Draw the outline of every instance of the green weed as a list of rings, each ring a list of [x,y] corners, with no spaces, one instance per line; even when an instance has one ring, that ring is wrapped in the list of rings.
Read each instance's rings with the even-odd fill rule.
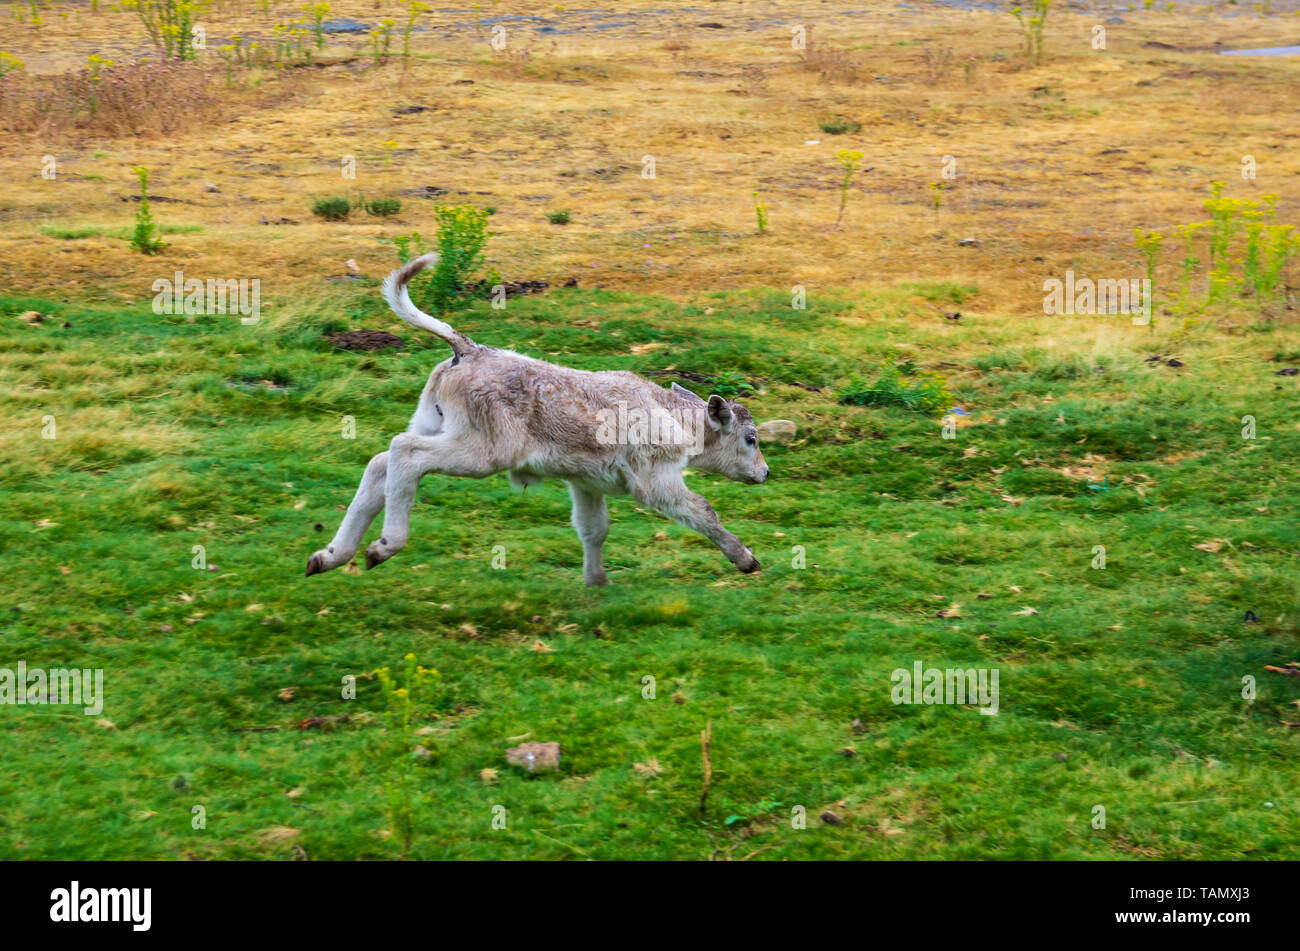
[[[148,198],[148,170],[142,166],[133,166],[132,170],[136,173],[140,184],[140,196],[135,216],[135,225],[129,245],[146,255],[156,255],[169,245],[157,237],[158,229],[151,214]]]
[[[945,379],[940,374],[919,372],[912,362],[897,363],[895,356],[889,356],[880,366],[876,380],[868,383],[856,378],[839,392],[839,401],[847,405],[864,406],[896,406],[930,415],[946,412],[953,404],[953,396],[947,391]]]
[[[339,221],[346,220],[349,216],[353,206],[350,199],[340,196],[315,199],[312,206],[313,214],[325,220],[332,221]]]

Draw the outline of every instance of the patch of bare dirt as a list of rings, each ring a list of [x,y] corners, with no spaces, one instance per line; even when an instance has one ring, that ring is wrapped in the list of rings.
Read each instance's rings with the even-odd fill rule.
[[[342,349],[357,351],[372,351],[400,347],[404,345],[401,338],[389,332],[370,329],[363,329],[353,331],[328,334],[324,336],[329,342]]]

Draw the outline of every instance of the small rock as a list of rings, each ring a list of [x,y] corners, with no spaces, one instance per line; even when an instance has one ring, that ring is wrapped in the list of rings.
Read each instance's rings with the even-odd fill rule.
[[[530,772],[557,770],[560,764],[561,752],[560,744],[554,742],[529,742],[506,750],[507,761],[512,765],[524,767]]]
[[[1285,368],[1278,371],[1276,375],[1287,376],[1295,376],[1300,375],[1300,368]]]
[[[1062,752],[1058,752],[1053,754],[1052,754],[1054,759],[1064,762],[1068,759],[1068,753]]]
[[[204,186],[206,192],[215,193],[219,191],[218,187],[212,183],[208,183]]]
[[[764,422],[757,427],[758,433],[761,440],[781,444],[788,444],[794,440],[797,430],[796,424],[788,420],[779,419]]]
[[[835,826],[839,826],[843,825],[843,819],[831,810],[825,810],[820,816],[821,821],[829,825]]]
[[[974,246],[978,244],[977,238],[969,237],[959,239],[958,244],[961,246]]]

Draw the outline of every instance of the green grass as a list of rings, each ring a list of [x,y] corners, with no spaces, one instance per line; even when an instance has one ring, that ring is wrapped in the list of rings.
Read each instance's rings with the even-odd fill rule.
[[[414,763],[414,858],[499,858],[825,858],[1277,858],[1297,856],[1297,780],[1296,681],[1262,669],[1296,660],[1297,549],[1295,380],[1274,374],[1298,353],[1293,333],[1272,325],[1229,334],[1201,327],[1179,344],[1180,371],[1143,362],[1171,344],[1117,317],[1007,323],[970,313],[953,326],[924,301],[978,298],[970,286],[911,285],[869,293],[823,293],[798,312],[780,291],[706,295],[688,304],[625,293],[575,290],[513,300],[503,313],[477,303],[456,322],[475,339],[580,367],[731,374],[759,388],[747,401],[758,420],[789,417],[800,425],[793,445],[763,447],[774,477],[758,488],[688,476],[764,564],[760,574],[741,576],[705,540],[613,499],[608,589],[586,589],[562,483],[513,492],[505,479],[423,481],[408,549],[372,572],[303,578],[305,559],[331,535],[368,459],[406,425],[428,372],[446,348],[390,318],[372,287],[346,288],[323,300],[280,303],[274,319],[243,327],[237,317],[155,317],[146,300],[124,307],[0,297],[0,536],[4,545],[0,665],[103,667],[107,697],[102,719],[59,707],[0,707],[0,856],[11,858],[214,858],[394,858],[384,785],[397,766],[376,667],[400,668],[407,653],[440,672],[419,711],[427,757]],[[943,440],[938,419],[905,408],[840,406],[835,393],[893,352],[939,373],[976,423]],[[891,704],[891,670],[924,665],[999,669],[1001,711]],[[354,325],[392,329],[409,349],[360,355],[335,349],[319,335]],[[505,764],[504,750],[526,739],[561,743],[560,773],[526,777]],[[703,811],[700,733],[712,721],[712,781]],[[1106,457],[1106,480],[1061,474],[1090,454]],[[334,730],[299,730],[299,720],[348,714]],[[30,309],[56,318],[31,327],[10,316]],[[1241,439],[1241,415],[1256,416],[1260,439]],[[1241,699],[1242,676],[1258,678],[1256,702]],[[1090,569],[1095,544],[1107,547],[1107,568]],[[359,675],[356,700],[340,697],[348,674]],[[807,809],[807,829],[791,828],[792,807]],[[1090,828],[1094,805],[1106,807],[1106,829]],[[207,809],[207,829],[191,828],[193,806]],[[356,440],[340,438],[345,415],[356,418]],[[58,438],[41,439],[44,416],[54,416]],[[506,807],[508,828],[493,829],[493,807]],[[197,544],[215,571],[191,568]],[[642,699],[644,677],[656,678],[657,699]],[[1192,547],[1226,538],[1217,553]]]

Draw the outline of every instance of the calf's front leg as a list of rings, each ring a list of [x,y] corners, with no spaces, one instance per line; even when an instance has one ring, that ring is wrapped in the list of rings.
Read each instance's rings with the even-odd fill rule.
[[[637,500],[675,521],[698,532],[711,540],[742,573],[749,573],[759,570],[760,566],[752,551],[741,543],[739,539],[723,527],[715,511],[706,499],[690,491],[678,476],[674,481],[641,485],[633,493]]]
[[[602,563],[603,545],[609,532],[609,515],[604,495],[589,491],[570,482],[570,491],[573,502],[572,523],[582,543],[584,552],[584,581],[588,586],[610,585]]]

